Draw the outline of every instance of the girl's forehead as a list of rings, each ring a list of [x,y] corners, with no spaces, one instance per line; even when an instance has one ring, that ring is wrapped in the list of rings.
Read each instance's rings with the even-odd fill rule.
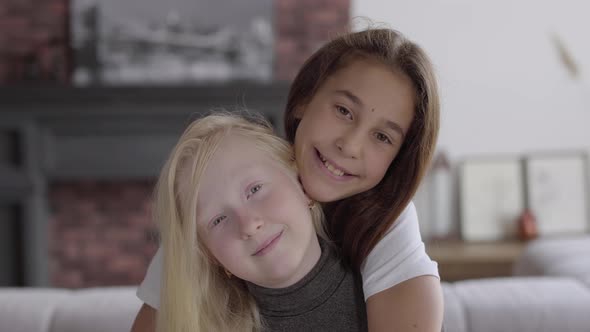
[[[266,152],[254,138],[248,136],[243,134],[234,133],[230,133],[223,138],[220,143],[214,154],[214,158],[227,160],[228,159],[245,160],[265,158],[266,160],[270,155],[270,153]]]
[[[247,170],[251,173],[256,170],[269,171],[269,169],[285,169],[284,165],[279,160],[280,156],[275,156],[272,151],[269,145],[263,144],[256,139],[243,134],[235,133],[230,133],[224,137],[208,163],[204,177],[211,175],[217,174],[218,176],[243,173]]]
[[[222,203],[232,195],[241,192],[251,184],[257,182],[274,183],[289,186],[294,185],[299,186],[295,171],[289,168],[278,160],[279,156],[272,157],[271,152],[259,148],[253,140],[243,140],[240,136],[227,139],[221,143],[199,179],[199,192],[197,200],[198,212],[207,214],[210,209]]]

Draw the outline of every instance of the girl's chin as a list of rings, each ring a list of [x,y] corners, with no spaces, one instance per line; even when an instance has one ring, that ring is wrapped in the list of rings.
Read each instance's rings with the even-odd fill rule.
[[[336,192],[330,188],[324,187],[326,186],[320,187],[318,182],[312,182],[312,184],[308,185],[305,190],[308,196],[312,199],[318,202],[323,203],[328,203],[333,202],[349,196],[342,193]]]

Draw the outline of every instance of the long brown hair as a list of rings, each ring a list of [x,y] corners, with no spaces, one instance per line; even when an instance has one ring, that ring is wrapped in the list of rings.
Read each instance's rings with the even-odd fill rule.
[[[344,256],[354,267],[358,268],[376,244],[408,205],[415,193],[430,163],[434,151],[439,129],[440,106],[436,79],[432,65],[427,55],[419,46],[403,37],[399,32],[389,29],[369,29],[359,32],[349,33],[332,40],[319,49],[305,62],[292,83],[288,97],[285,116],[285,130],[287,139],[293,144],[299,122],[296,116],[296,111],[299,107],[307,105],[327,79],[337,71],[359,58],[367,57],[377,59],[390,68],[393,72],[406,74],[412,82],[415,94],[415,109],[413,121],[400,150],[386,172],[383,179],[372,189],[338,201],[326,204],[325,209],[329,231],[333,241],[341,248]]]

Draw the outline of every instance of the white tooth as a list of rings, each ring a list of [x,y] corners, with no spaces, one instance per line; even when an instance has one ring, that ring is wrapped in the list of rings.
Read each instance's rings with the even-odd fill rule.
[[[323,161],[323,162],[326,168],[333,174],[337,176],[343,176],[345,173],[343,171],[338,169],[331,164],[326,160]]]
[[[341,173],[342,171],[335,168],[333,165],[329,164],[328,168],[333,174],[337,176],[341,176]]]

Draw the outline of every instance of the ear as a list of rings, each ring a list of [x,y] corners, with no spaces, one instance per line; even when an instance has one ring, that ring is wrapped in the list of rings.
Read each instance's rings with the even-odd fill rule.
[[[306,194],[304,190],[304,197],[307,203],[308,208],[311,209],[317,204],[317,202],[308,196],[307,193]]]

